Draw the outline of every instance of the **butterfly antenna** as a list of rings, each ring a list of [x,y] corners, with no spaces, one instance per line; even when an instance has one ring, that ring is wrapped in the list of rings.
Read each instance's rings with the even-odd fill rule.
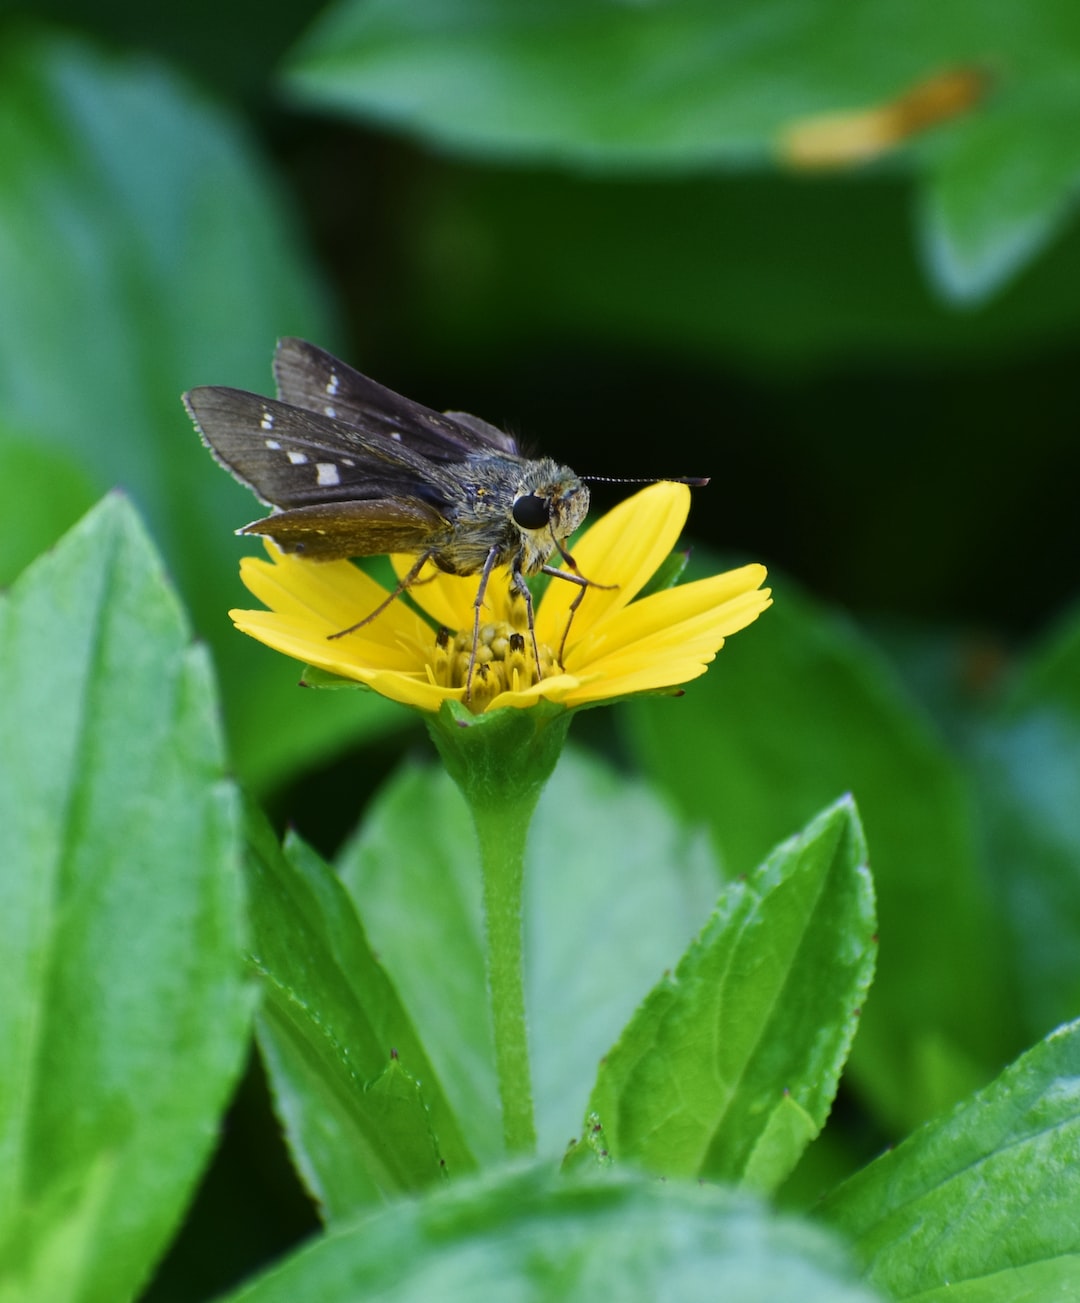
[[[582,475],[578,478],[592,483],[649,484],[664,482],[669,482],[685,484],[689,486],[706,486],[710,481],[710,477],[673,477],[669,476],[657,477],[617,477]]]

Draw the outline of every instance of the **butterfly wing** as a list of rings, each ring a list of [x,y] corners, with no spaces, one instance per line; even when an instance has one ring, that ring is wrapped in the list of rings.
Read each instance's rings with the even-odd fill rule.
[[[193,388],[183,399],[200,435],[216,459],[264,502],[284,510],[315,505],[363,500],[416,499],[440,511],[453,505],[460,493],[455,477],[404,442],[378,434],[359,432],[348,423],[244,391],[218,386]]]
[[[450,533],[450,525],[434,507],[417,500],[397,498],[317,504],[276,513],[243,527],[238,533],[263,535],[271,538],[283,551],[321,560],[332,560],[399,552],[416,554],[438,550]]]
[[[274,360],[274,372],[281,401],[353,425],[359,432],[399,441],[434,461],[459,461],[470,455],[495,452],[516,456],[520,453],[513,437],[484,421],[463,413],[438,413],[375,382],[312,343],[295,338],[283,338],[278,344]]]

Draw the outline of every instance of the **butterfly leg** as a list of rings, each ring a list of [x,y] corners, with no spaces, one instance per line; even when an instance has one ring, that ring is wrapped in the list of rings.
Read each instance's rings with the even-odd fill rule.
[[[399,580],[393,591],[369,614],[359,621],[347,628],[328,635],[328,640],[335,640],[345,636],[367,625],[383,612],[391,603],[415,583],[423,567],[430,558],[431,553],[427,552],[421,554],[405,576]]]
[[[469,703],[471,697],[471,689],[476,660],[480,628],[480,619],[484,596],[490,575],[498,561],[499,549],[493,547],[489,551],[482,568],[476,597],[474,603],[473,636],[469,663],[466,678],[466,688],[464,700]]]
[[[512,581],[514,588],[523,598],[526,606],[527,622],[538,680],[542,675],[539,650],[535,631],[533,597],[527,583],[515,560],[512,570]]]
[[[595,588],[611,591],[619,585],[604,585],[589,579],[580,573],[572,557],[559,545],[559,551],[570,569],[566,570],[548,566],[541,568],[544,573],[579,585],[579,591],[569,606],[567,623],[561,641],[558,654],[558,663],[562,665],[567,640],[574,616],[581,603],[588,588]]]

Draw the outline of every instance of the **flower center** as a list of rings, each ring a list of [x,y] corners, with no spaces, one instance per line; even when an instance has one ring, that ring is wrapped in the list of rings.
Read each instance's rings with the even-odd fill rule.
[[[502,692],[523,690],[558,671],[558,665],[554,653],[544,644],[539,645],[540,666],[538,672],[530,634],[506,622],[494,622],[481,625],[477,639],[470,705],[475,712],[481,709]],[[431,664],[435,682],[441,686],[453,688],[466,687],[473,643],[471,629],[454,634],[444,627],[437,632]]]

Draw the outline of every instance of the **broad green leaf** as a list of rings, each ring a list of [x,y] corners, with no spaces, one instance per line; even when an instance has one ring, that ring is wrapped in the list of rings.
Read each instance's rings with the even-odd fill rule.
[[[250,823],[249,881],[253,922],[252,961],[266,992],[257,1020],[259,1041],[296,1165],[329,1219],[337,1220],[383,1196],[417,1191],[449,1174],[465,1172],[474,1166],[435,1074],[388,977],[369,948],[361,923],[338,879],[314,852],[293,837],[285,855],[262,819],[253,813]]]
[[[703,829],[686,826],[650,786],[571,746],[564,754],[538,806],[530,836],[526,865],[526,972],[538,1129],[552,1152],[559,1152],[577,1135],[598,1064],[658,977],[676,963],[713,908],[720,877]]]
[[[826,1120],[872,975],[875,955],[873,895],[862,831],[850,799],[821,814],[802,834],[777,848],[756,873],[727,886],[710,921],[677,965],[650,993],[602,1064],[588,1108],[611,1156],[665,1176],[709,1177],[771,1192],[787,1176]]]
[[[251,992],[242,975],[238,807],[233,787],[225,780],[214,684],[204,649],[191,646],[183,615],[135,513],[116,495],[103,503],[25,574],[0,603],[0,773],[0,1061],[0,1276],[8,1283],[5,1298],[111,1303],[132,1297],[169,1241],[214,1142],[218,1120],[245,1056]]]
[[[526,854],[525,963],[537,1123],[541,1149],[558,1154],[577,1135],[595,1066],[660,973],[675,962],[712,907],[718,879],[702,838],[684,830],[648,788],[569,747],[539,802]],[[456,788],[441,770],[412,768],[394,780],[371,807],[359,835],[340,857],[343,879],[361,909],[374,944],[403,995],[476,1153],[491,1161],[502,1151],[482,952],[479,863],[470,816]]]
[[[871,1283],[895,1300],[918,1298],[921,1303],[997,1303],[1074,1298],[1080,1292],[1080,1024],[1060,1028],[1010,1066],[997,1080],[942,1118],[927,1125],[842,1186],[820,1206],[825,1219],[849,1237]]]
[[[358,117],[373,118],[464,152],[642,170],[761,165],[775,157],[778,131],[803,114],[890,98],[911,82],[956,59],[977,11],[963,0],[945,16],[933,10],[917,13],[884,44],[880,29],[892,6],[880,0],[857,11],[841,9],[835,0],[770,0],[765,6],[741,0],[719,7],[696,0],[674,0],[662,6],[628,7],[597,0],[534,0],[508,10],[484,0],[419,0],[404,9],[389,0],[345,0],[328,9],[298,49],[286,77],[295,95]]]
[[[684,700],[636,703],[626,716],[637,759],[688,815],[709,821],[729,879],[749,871],[772,845],[846,790],[855,796],[872,850],[882,947],[875,984],[852,1059],[852,1073],[891,1127],[904,1132],[985,1081],[1016,1035],[1003,1011],[1002,978],[985,889],[976,875],[973,815],[957,768],[932,729],[873,648],[850,627],[820,610],[780,578],[767,617],[728,642],[707,676],[689,686]]]
[[[239,126],[170,73],[145,59],[100,54],[65,37],[8,37],[0,57],[0,424],[54,453],[65,451],[98,493],[121,483],[139,503],[191,607],[196,627],[212,641],[222,673],[235,761],[263,784],[346,737],[379,711],[366,694],[335,703],[294,691],[299,672],[231,629],[226,611],[246,602],[236,571],[242,546],[230,535],[259,508],[208,456],[179,403],[180,391],[199,383],[225,383],[264,391],[272,387],[270,364],[276,337],[293,332],[329,342],[327,318],[281,202]]]
[[[1076,610],[1017,673],[999,710],[989,719],[978,740],[976,772],[980,780],[987,855],[1010,936],[1014,973],[1027,1028],[1034,1037],[1080,1009],[1080,683],[1080,614]]]
[[[961,302],[982,300],[1000,287],[1065,229],[1072,219],[1080,167],[1080,143],[1075,134],[1052,126],[1074,119],[1080,110],[1080,46],[1074,16],[1063,0],[1039,0],[1032,37],[1011,53],[1009,69],[986,109],[956,126],[935,156],[921,203],[921,228],[929,269],[945,294]],[[1053,31],[1058,25],[1075,28],[1068,36]]]
[[[0,1266],[5,1274],[0,1280],[0,1299],[5,1303],[33,1303],[40,1298],[61,1301],[83,1299],[86,1278],[94,1269],[95,1241],[100,1237],[102,1217],[107,1216],[107,1199],[114,1195],[115,1166],[109,1154],[82,1176],[74,1189],[65,1182],[48,1190],[42,1199],[18,1208],[0,1233]]]
[[[545,1169],[532,1168],[454,1187],[434,1197],[395,1206],[313,1243],[222,1303],[293,1303],[300,1298],[339,1303],[369,1298],[405,1303],[464,1298],[481,1303],[505,1303],[509,1300],[556,1299],[574,1303],[603,1299],[648,1303],[661,1299],[692,1303],[728,1298],[743,1303],[871,1303],[879,1296],[856,1280],[838,1244],[810,1223],[772,1214],[756,1203],[725,1190],[618,1180],[584,1183],[557,1179]]]
[[[1049,241],[1064,220],[1080,173],[1080,150],[1069,127],[1079,105],[1080,46],[1068,0],[1033,0],[1022,8],[1003,0],[956,0],[948,6],[904,6],[885,0],[853,7],[838,0],[740,0],[720,6],[699,0],[628,6],[597,0],[535,0],[506,9],[484,0],[418,0],[405,7],[388,0],[342,0],[323,15],[291,61],[285,84],[302,100],[414,134],[441,148],[500,159],[533,160],[601,171],[668,172],[781,165],[781,142],[792,127],[823,112],[871,110],[888,106],[948,69],[979,69],[994,79],[965,115],[910,145],[896,139],[905,166],[923,176],[929,265],[941,293],[960,299],[984,298]]]

